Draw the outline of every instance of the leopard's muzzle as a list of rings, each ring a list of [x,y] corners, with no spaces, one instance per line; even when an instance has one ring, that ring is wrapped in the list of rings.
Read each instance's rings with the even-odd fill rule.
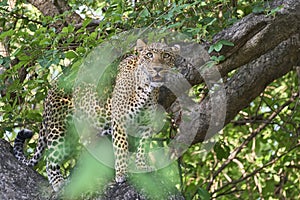
[[[160,66],[156,66],[151,69],[153,69],[151,74],[150,79],[151,82],[159,83],[161,82],[162,84],[165,80],[166,72],[166,70],[164,70],[164,68]]]

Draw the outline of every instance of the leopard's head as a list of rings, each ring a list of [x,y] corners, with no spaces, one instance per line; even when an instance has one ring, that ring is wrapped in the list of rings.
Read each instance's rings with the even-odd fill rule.
[[[138,53],[138,66],[143,73],[147,75],[147,79],[152,87],[158,87],[162,86],[170,69],[174,67],[175,60],[180,51],[180,45],[169,46],[164,43],[153,43],[147,46],[142,40],[138,39],[136,49]]]

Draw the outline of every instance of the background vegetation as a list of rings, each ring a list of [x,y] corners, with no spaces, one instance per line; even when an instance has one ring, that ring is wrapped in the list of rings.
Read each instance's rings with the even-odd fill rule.
[[[85,0],[68,2],[71,7],[70,12],[65,12],[54,17],[45,16],[25,0],[19,0],[14,3],[7,0],[1,0],[0,5],[0,39],[1,43],[0,70],[1,90],[0,105],[0,137],[13,143],[17,131],[25,127],[38,132],[41,120],[42,104],[52,80],[60,74],[68,73],[76,68],[80,62],[94,47],[118,33],[135,28],[150,27],[179,31],[190,36],[195,42],[211,42],[212,36],[250,13],[263,13],[271,16],[276,14],[276,9],[269,9],[269,1],[255,0],[206,0],[190,1],[186,0],[166,1],[140,1],[136,2],[115,0],[107,1],[95,1]],[[218,142],[214,145],[213,149],[204,156],[199,144],[193,145],[178,161],[179,172],[178,185],[187,199],[209,199],[213,197],[220,199],[300,199],[300,161],[299,140],[300,128],[299,75],[296,70],[271,83],[262,94],[236,116],[234,120],[220,132]],[[80,9],[86,20],[81,24],[70,23],[61,29],[56,24],[66,22],[67,16]],[[32,152],[35,145],[36,135],[29,144],[28,153]],[[223,47],[221,43],[214,45],[211,50],[218,51]],[[44,172],[44,163],[37,166],[40,172]],[[96,27],[91,28],[92,20],[98,20]],[[223,57],[216,57],[217,62],[222,61]]]

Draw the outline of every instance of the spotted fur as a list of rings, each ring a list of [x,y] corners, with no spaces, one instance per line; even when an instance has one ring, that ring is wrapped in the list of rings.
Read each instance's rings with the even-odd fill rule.
[[[60,171],[60,165],[62,161],[68,153],[68,146],[65,140],[68,121],[76,112],[76,118],[82,118],[87,119],[95,130],[102,135],[112,134],[113,144],[115,159],[115,178],[116,182],[124,182],[126,179],[128,164],[128,139],[129,131],[128,124],[133,124],[137,121],[137,116],[142,112],[150,113],[145,126],[141,126],[137,132],[141,134],[139,144],[136,155],[136,166],[140,169],[147,169],[146,159],[144,147],[145,140],[150,137],[153,132],[152,126],[147,126],[151,121],[151,111],[156,110],[159,89],[164,83],[169,70],[174,66],[176,56],[180,49],[178,45],[170,47],[163,43],[155,43],[147,45],[142,41],[138,39],[136,49],[137,55],[133,55],[126,58],[120,63],[115,85],[111,95],[104,104],[100,99],[96,90],[96,86],[86,83],[82,83],[75,88],[72,95],[68,93],[56,85],[50,89],[44,103],[43,119],[35,152],[31,158],[27,159],[23,152],[23,148],[25,139],[29,138],[34,134],[29,130],[25,129],[19,132],[15,140],[14,149],[15,156],[23,163],[29,166],[34,166],[39,160],[44,149],[47,148],[49,152],[47,155],[47,173],[49,181],[52,185],[54,190],[58,191],[61,187],[63,183],[63,178]]]

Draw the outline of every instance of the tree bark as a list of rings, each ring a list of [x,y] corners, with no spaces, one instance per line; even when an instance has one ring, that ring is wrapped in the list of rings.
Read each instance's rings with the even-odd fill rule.
[[[28,2],[30,3],[41,11],[43,15],[48,16],[54,17],[65,12],[69,12],[66,18],[66,21],[56,21],[52,24],[49,26],[55,27],[59,33],[61,31],[63,27],[68,25],[69,24],[74,24],[76,25],[82,23],[83,19],[76,13],[75,12],[71,12],[71,8],[66,0],[55,0],[51,1],[43,0],[29,0]]]
[[[49,199],[51,196],[51,189],[46,178],[45,178],[38,173],[32,169],[22,164],[14,157],[12,148],[10,144],[6,141],[0,138],[0,161],[1,159],[0,168],[0,199],[6,200],[17,199]]]
[[[250,14],[229,28],[224,30],[215,36],[213,40],[215,42],[222,40],[228,40],[236,44],[232,47],[223,47],[220,54],[225,55],[226,60],[216,66],[221,75],[225,81],[224,86],[226,94],[219,102],[221,105],[216,104],[212,105],[209,96],[199,104],[194,104],[187,109],[198,113],[191,114],[198,117],[197,122],[199,122],[189,129],[197,128],[197,133],[192,143],[201,142],[215,134],[234,118],[239,111],[246,107],[265,89],[267,85],[291,71],[296,66],[300,66],[300,11],[300,2],[297,0],[287,0],[285,1],[274,1],[273,6],[283,5],[283,8],[273,16],[268,16],[264,14]],[[212,106],[220,107],[220,109],[226,108],[226,113],[225,120],[221,116],[215,115],[211,111]],[[175,139],[180,143],[188,144],[191,139],[189,134],[182,133]],[[192,84],[203,82],[203,77],[196,76],[187,77]],[[232,77],[228,78],[227,74],[235,69],[237,70]],[[201,66],[197,65],[194,66],[201,71]],[[191,60],[197,60],[197,57],[192,57]],[[172,103],[173,98],[168,102],[164,104]],[[186,54],[195,55],[191,52]],[[218,111],[218,108],[213,109]],[[215,123],[209,124],[213,121]]]
[[[6,141],[0,138],[0,157],[1,161],[0,166],[0,200],[46,200],[67,199],[71,198],[63,193],[55,193],[52,189],[51,185],[49,185],[48,180],[33,169],[20,163],[14,156],[12,146]],[[121,184],[115,183],[108,185],[104,192],[100,191],[96,191],[96,193],[91,195],[87,192],[79,197],[75,198],[85,200],[89,199],[98,200],[133,200],[131,199],[146,200],[150,198],[147,193],[137,189],[134,185],[128,182],[126,182]],[[157,184],[161,185],[160,190],[167,194],[169,200],[184,200],[184,197],[174,188],[175,192],[165,191],[164,183],[158,181]]]

